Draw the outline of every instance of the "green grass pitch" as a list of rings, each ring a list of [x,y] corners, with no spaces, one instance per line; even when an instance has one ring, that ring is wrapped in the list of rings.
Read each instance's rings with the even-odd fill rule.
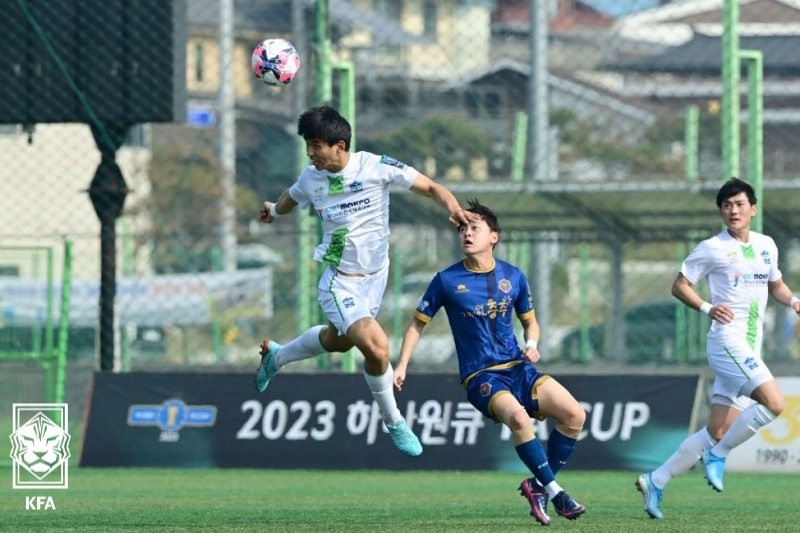
[[[529,514],[529,506],[516,490],[523,475],[491,472],[430,472],[247,470],[93,469],[71,466],[67,490],[12,490],[12,468],[0,467],[0,531],[17,533],[30,532],[284,532],[327,531],[358,532],[512,532],[542,528]],[[564,471],[559,476],[560,483],[588,509],[584,515],[572,523],[556,516],[550,505],[551,530],[598,533],[687,531],[702,532],[800,531],[800,475],[728,473],[725,493],[714,493],[696,469],[672,481],[661,506],[667,518],[660,521],[650,520],[642,509],[642,500],[634,485],[636,472]],[[56,510],[25,511],[25,496],[52,496]]]

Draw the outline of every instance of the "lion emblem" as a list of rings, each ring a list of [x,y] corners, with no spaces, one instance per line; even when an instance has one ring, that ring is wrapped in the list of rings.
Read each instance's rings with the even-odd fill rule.
[[[56,469],[70,457],[69,447],[70,437],[62,428],[40,412],[10,435],[12,447],[10,456],[18,464],[39,480],[41,480]]]

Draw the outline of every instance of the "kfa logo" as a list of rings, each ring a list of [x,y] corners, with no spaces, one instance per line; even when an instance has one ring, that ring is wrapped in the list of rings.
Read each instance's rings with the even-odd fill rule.
[[[43,488],[68,489],[68,460],[70,456],[69,447],[70,437],[68,431],[68,404],[13,404],[13,430],[10,436],[13,482],[13,489],[39,489]],[[47,509],[47,501],[43,504]]]
[[[52,497],[39,496],[33,497],[26,497],[26,510],[56,510],[56,508]]]

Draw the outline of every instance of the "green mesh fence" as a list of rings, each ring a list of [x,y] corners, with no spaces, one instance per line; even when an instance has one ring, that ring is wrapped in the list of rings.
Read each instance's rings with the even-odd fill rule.
[[[800,179],[799,122],[800,39],[792,29],[800,14],[792,2],[747,2],[736,11],[736,28],[725,30],[725,2],[692,2],[333,0],[52,1],[12,0],[0,36],[0,115],[8,119],[0,127],[0,236],[15,240],[69,238],[75,246],[68,359],[91,366],[103,347],[113,349],[116,369],[206,368],[252,370],[263,337],[285,341],[321,320],[315,299],[318,271],[310,256],[318,236],[314,216],[298,211],[269,226],[256,222],[262,200],[275,200],[308,162],[295,131],[297,115],[312,104],[331,103],[353,119],[356,149],[391,155],[449,187],[462,202],[474,197],[498,212],[504,232],[496,254],[523,267],[531,283],[542,331],[544,361],[588,368],[702,364],[705,318],[676,304],[669,291],[681,261],[698,241],[722,229],[713,194],[728,172],[760,183],[759,222],[778,244],[785,281],[799,291]],[[379,319],[392,340],[394,358],[402,332],[431,276],[460,258],[455,231],[432,201],[397,190],[390,205],[392,270]],[[267,86],[253,74],[250,56],[255,46],[269,36],[289,39],[301,56],[301,70],[288,86]],[[764,357],[794,369],[798,358],[797,317],[770,303]],[[452,341],[443,315],[427,327],[414,369],[453,371]],[[740,50],[763,51],[760,102],[750,98],[758,55],[723,53],[723,31],[736,31]],[[98,311],[102,277],[112,275],[116,286],[114,316]],[[46,346],[45,329],[15,338],[20,347]],[[352,370],[352,359],[333,353],[323,367]],[[113,344],[98,345],[98,325],[114,331]],[[316,369],[318,362],[309,361],[290,368]],[[72,110],[81,120],[64,120],[63,110]],[[107,7],[133,10],[109,15]],[[30,121],[34,111],[47,120]]]
[[[41,402],[63,402],[65,391],[71,281],[72,243],[68,241],[61,246],[0,245],[0,306],[3,310],[0,325],[0,396],[8,403]],[[57,257],[62,263],[55,264]]]

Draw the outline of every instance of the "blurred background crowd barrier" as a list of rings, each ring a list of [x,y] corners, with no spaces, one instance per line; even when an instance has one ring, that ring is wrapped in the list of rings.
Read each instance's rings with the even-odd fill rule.
[[[320,230],[312,213],[300,211],[269,226],[256,222],[262,200],[277,198],[308,162],[296,130],[297,115],[311,105],[328,103],[340,109],[354,124],[354,149],[391,155],[446,184],[462,202],[473,197],[497,211],[504,231],[496,255],[521,266],[531,282],[542,333],[543,367],[587,370],[703,368],[706,318],[677,304],[668,292],[682,260],[697,242],[723,228],[713,198],[721,182],[734,174],[752,182],[760,195],[757,226],[778,242],[784,278],[799,291],[800,176],[800,6],[790,1],[416,0],[8,0],[0,36],[0,274],[0,388],[23,397],[48,375],[51,398],[85,394],[86,388],[58,386],[58,375],[81,381],[90,370],[254,369],[262,337],[285,341],[322,320],[315,298],[319,267],[310,258]],[[430,203],[402,190],[392,196],[392,273],[379,319],[392,339],[395,358],[401,333],[433,274],[460,259],[456,232]],[[266,37],[284,37],[294,44],[303,60],[299,75],[287,87],[266,86],[251,73],[250,53]],[[798,368],[798,318],[773,302],[769,307],[764,356],[780,372]],[[454,349],[445,317],[439,315],[424,336],[411,370],[455,372]],[[351,353],[326,356],[294,366],[294,370],[356,370],[362,357]]]

